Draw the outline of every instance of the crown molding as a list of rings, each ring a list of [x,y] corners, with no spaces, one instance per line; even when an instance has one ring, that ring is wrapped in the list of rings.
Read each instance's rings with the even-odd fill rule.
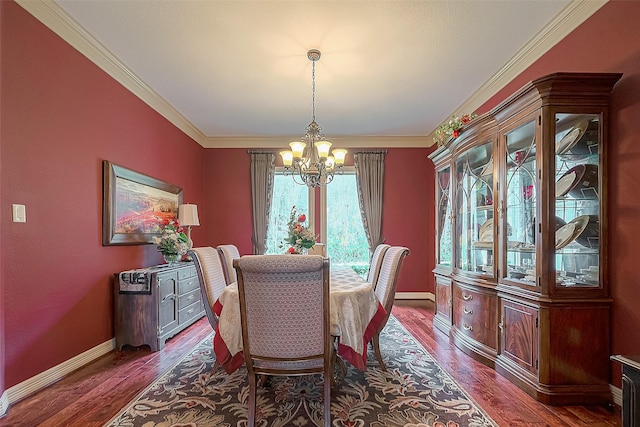
[[[208,137],[169,103],[143,81],[54,2],[50,0],[15,0],[18,4],[148,105],[205,148],[272,148],[283,147],[284,137]],[[496,73],[455,110],[459,112],[470,112],[475,110],[506,85],[605,4],[609,0],[572,0],[564,9],[521,49]],[[434,128],[428,136],[360,136],[332,138],[336,145],[354,147],[428,147],[433,145]]]
[[[455,110],[459,116],[474,111],[520,74],[587,19],[610,0],[573,0],[563,10],[526,44],[496,73]],[[435,134],[435,128],[428,136],[429,145],[433,145],[433,138]],[[442,120],[447,120],[451,114]]]
[[[430,146],[429,141],[426,136],[342,136],[329,138],[334,147],[357,148],[386,148],[390,147],[405,148],[425,148]],[[288,149],[288,142],[300,139],[299,136],[271,136],[267,137],[253,136],[205,137],[201,145],[206,148],[270,148],[283,150]]]

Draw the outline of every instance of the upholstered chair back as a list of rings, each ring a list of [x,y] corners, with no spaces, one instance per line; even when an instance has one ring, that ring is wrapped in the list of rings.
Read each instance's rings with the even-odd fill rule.
[[[399,273],[403,260],[409,253],[409,248],[397,246],[392,246],[385,252],[380,271],[375,291],[376,296],[386,311],[386,316],[384,321],[378,329],[372,339],[374,350],[380,366],[383,371],[387,370],[382,358],[379,341],[380,333],[386,324],[391,313],[394,301]]]
[[[217,317],[213,310],[213,306],[223,291],[227,283],[225,278],[224,269],[219,252],[215,249],[211,247],[200,247],[191,249],[188,253],[194,261],[194,263],[200,284],[205,310],[211,326],[215,329],[217,322]]]
[[[235,283],[237,280],[236,274],[233,265],[233,260],[240,258],[239,250],[235,245],[231,244],[221,245],[217,246],[217,248],[220,252],[224,263],[225,272],[227,284]]]
[[[391,246],[387,244],[379,244],[375,249],[371,257],[367,280],[371,285],[375,289],[378,279],[382,263],[383,258],[385,253]]]
[[[233,261],[237,272],[242,328],[243,350],[249,378],[249,426],[253,425],[255,414],[256,390],[256,375],[298,375],[316,373],[324,373],[324,388],[325,426],[330,427],[330,392],[332,373],[332,359],[333,339],[330,334],[329,289],[329,260],[318,255],[247,255]]]
[[[387,249],[384,255],[375,291],[376,296],[388,313],[390,313],[395,296],[398,276],[403,259],[409,254],[409,249],[405,247],[394,246]]]

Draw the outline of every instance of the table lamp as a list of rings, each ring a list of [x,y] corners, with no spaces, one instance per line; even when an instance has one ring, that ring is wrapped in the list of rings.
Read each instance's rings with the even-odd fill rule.
[[[180,225],[187,228],[188,245],[190,250],[194,246],[191,238],[191,227],[200,225],[198,217],[197,205],[193,204],[181,204],[178,208],[178,221]]]

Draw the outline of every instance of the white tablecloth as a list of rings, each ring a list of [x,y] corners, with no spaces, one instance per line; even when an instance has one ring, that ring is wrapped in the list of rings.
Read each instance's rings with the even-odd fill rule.
[[[369,283],[350,268],[337,266],[330,266],[330,299],[331,333],[339,339],[338,351],[341,356],[358,368],[364,370],[366,363],[366,346],[376,330],[384,320],[386,313],[376,297]],[[243,364],[241,326],[237,283],[233,283],[225,288],[214,307],[219,319],[214,340],[214,349],[218,361],[228,372],[232,372]]]

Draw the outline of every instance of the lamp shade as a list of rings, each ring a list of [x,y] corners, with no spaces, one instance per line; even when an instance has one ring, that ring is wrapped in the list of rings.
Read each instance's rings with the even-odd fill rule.
[[[281,151],[280,154],[282,158],[283,164],[285,166],[291,166],[293,163],[293,152],[291,151]]]
[[[180,225],[185,226],[200,226],[199,221],[197,209],[197,205],[193,204],[181,204],[178,208],[178,221]]]

